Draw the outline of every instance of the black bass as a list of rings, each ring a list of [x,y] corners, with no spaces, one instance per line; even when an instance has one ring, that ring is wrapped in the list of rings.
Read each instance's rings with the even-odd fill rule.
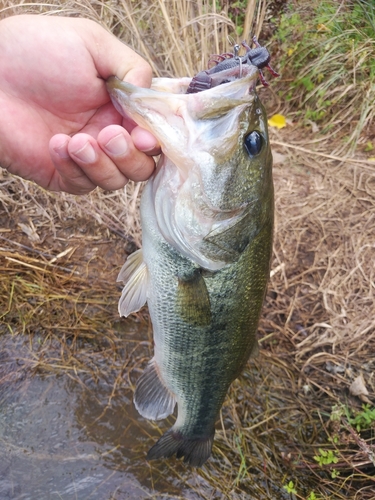
[[[111,77],[106,85],[116,108],[158,138],[163,152],[155,173],[145,186],[141,202],[143,248],[129,256],[118,278],[125,283],[119,305],[119,313],[124,317],[138,310],[147,302],[153,326],[154,338],[154,356],[138,381],[134,397],[135,406],[141,415],[148,419],[163,419],[172,413],[177,402],[178,414],[176,422],[149,451],[147,458],[151,459],[176,455],[193,466],[201,466],[211,454],[216,422],[230,383],[241,373],[250,355],[257,350],[256,330],[268,279],[272,246],[273,204],[272,158],[269,143],[265,111],[255,91],[258,67],[251,65],[241,68],[240,78],[197,93],[185,94],[191,79],[155,79],[151,89],[140,88]]]

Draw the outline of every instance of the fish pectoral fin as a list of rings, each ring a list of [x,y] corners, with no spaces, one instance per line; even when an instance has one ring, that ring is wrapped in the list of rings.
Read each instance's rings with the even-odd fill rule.
[[[184,457],[184,462],[195,467],[201,467],[211,455],[214,436],[214,431],[211,435],[195,438],[187,438],[179,431],[173,427],[165,433],[149,451],[147,455],[147,460],[170,457],[175,454],[177,458]]]
[[[117,281],[123,281],[125,283],[118,306],[119,315],[126,317],[132,313],[139,311],[145,304],[147,300],[148,278],[148,272],[147,267],[143,260],[142,249],[139,249],[128,257],[118,276]]]
[[[178,311],[184,321],[195,326],[206,326],[210,324],[212,320],[210,299],[206,285],[200,269],[196,269],[192,276],[178,278],[178,283],[176,303],[177,303]]]
[[[162,378],[157,365],[155,359],[152,359],[139,379],[136,388],[134,395],[134,403],[137,410],[143,417],[152,420],[158,420],[163,419],[170,415],[173,412],[176,402],[175,396],[166,386]]]

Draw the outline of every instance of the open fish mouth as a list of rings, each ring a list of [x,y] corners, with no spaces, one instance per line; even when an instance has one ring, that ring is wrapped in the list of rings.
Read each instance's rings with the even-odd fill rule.
[[[246,66],[242,77],[204,90],[192,96],[186,92],[193,78],[186,77],[177,79],[163,78],[154,78],[150,89],[137,87],[114,76],[109,77],[106,83],[109,94],[115,107],[122,115],[125,113],[134,119],[138,124],[143,123],[144,128],[151,129],[159,139],[156,123],[146,118],[147,112],[162,113],[171,112],[178,115],[178,107],[188,108],[192,119],[208,119],[223,115],[238,105],[239,101],[246,102],[246,98],[255,90],[259,70],[254,66]],[[159,93],[163,93],[162,103],[158,107],[157,100],[161,98]]]

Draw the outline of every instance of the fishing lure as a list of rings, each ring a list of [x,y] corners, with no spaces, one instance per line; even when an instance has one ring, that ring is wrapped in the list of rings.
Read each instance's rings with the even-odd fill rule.
[[[234,45],[233,53],[225,53],[218,55],[214,55],[210,58],[209,63],[214,63],[214,66],[206,70],[201,71],[195,75],[190,83],[186,93],[196,93],[242,77],[243,65],[252,65],[257,67],[259,71],[259,76],[263,86],[269,86],[263,75],[262,69],[267,68],[275,78],[280,76],[269,64],[271,58],[267,49],[259,44],[255,35],[252,40],[256,47],[253,50],[244,40],[241,44],[246,50],[245,55],[241,56],[238,55],[240,48],[238,44]]]

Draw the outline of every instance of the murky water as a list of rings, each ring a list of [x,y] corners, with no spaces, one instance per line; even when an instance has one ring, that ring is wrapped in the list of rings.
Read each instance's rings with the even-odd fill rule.
[[[132,394],[130,388],[118,381],[118,373],[114,370],[113,377],[108,377],[108,372],[96,382],[86,373],[76,375],[66,370],[38,371],[26,362],[30,355],[27,338],[20,336],[0,335],[0,500],[31,500],[87,500],[111,500],[154,498],[202,498],[193,492],[195,488],[182,490],[168,472],[165,463],[149,465],[145,460],[151,432],[156,438],[158,431],[138,415],[131,402]]]
[[[232,418],[238,414],[225,407],[234,400],[226,401],[216,437],[218,446],[203,469],[194,469],[175,459],[146,462],[147,451],[173,423],[173,417],[155,424],[142,418],[132,404],[134,384],[150,356],[151,334],[147,321],[131,320],[112,322],[113,331],[106,329],[67,335],[63,327],[33,335],[9,335],[5,325],[0,323],[0,500],[125,500],[160,499],[207,500],[290,499],[283,486],[286,477],[283,462],[277,460],[278,449],[289,453],[298,426],[306,430],[306,425],[289,423],[291,407],[285,412],[285,389],[282,384],[277,392],[267,389],[271,377],[285,377],[275,364],[264,366],[267,359],[260,360],[261,369],[254,368],[233,385],[235,397],[247,415],[241,422]],[[249,433],[246,440],[242,436],[242,428],[255,425],[254,440]],[[228,439],[221,426],[228,428]],[[259,423],[264,419],[265,423],[261,430]],[[237,429],[230,438],[231,429]]]

